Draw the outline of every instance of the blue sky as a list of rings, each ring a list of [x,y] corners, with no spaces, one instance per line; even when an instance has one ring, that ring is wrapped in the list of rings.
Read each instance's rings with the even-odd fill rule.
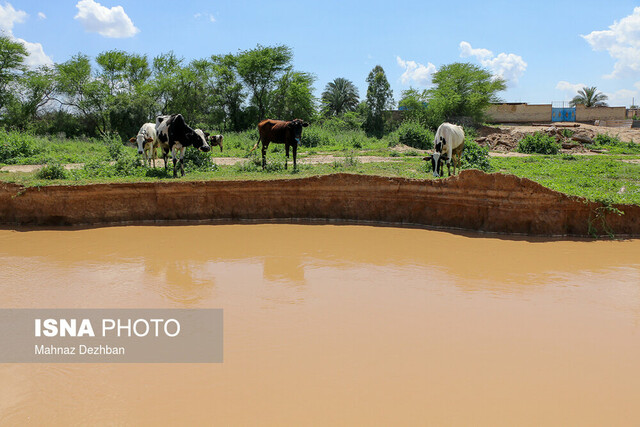
[[[383,65],[397,101],[404,89],[430,87],[430,74],[442,65],[463,61],[483,66],[507,79],[508,89],[499,95],[507,102],[548,103],[569,101],[582,85],[595,86],[610,97],[610,105],[629,106],[634,98],[640,104],[640,4],[636,1],[617,0],[606,4],[601,1],[471,1],[441,2],[419,1],[317,1],[305,2],[240,0],[231,2],[200,1],[62,0],[23,0],[0,3],[0,27],[7,35],[24,42],[32,53],[30,60],[31,65],[64,62],[80,51],[94,58],[100,52],[117,49],[153,57],[171,50],[188,61],[253,48],[259,43],[263,45],[285,44],[293,49],[295,70],[313,73],[317,78],[315,86],[318,97],[327,83],[338,77],[348,78],[358,86],[362,98],[366,93],[366,76],[375,65]]]

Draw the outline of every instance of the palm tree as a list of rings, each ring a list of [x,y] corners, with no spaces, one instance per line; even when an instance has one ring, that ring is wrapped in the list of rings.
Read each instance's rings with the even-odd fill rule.
[[[571,106],[582,105],[586,107],[590,107],[607,106],[606,101],[609,97],[601,92],[597,92],[597,87],[582,87],[584,88],[578,91],[578,95],[573,98],[571,102],[570,101]]]
[[[358,90],[354,84],[349,80],[344,78],[336,78],[333,82],[329,82],[326,86],[322,96],[321,100],[325,113],[329,115],[339,115],[347,111],[354,111],[359,103],[359,97]]]

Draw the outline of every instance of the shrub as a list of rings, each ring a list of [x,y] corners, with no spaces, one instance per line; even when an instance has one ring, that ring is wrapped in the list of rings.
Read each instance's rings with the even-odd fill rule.
[[[125,146],[119,136],[115,135],[107,135],[103,137],[103,142],[107,147],[109,157],[113,160],[117,161],[121,156],[125,150]]]
[[[58,179],[62,180],[67,178],[67,173],[63,166],[59,164],[50,164],[45,166],[36,172],[36,177],[39,179],[55,180]]]
[[[537,131],[536,133],[527,135],[518,142],[518,151],[522,153],[527,153],[531,154],[535,153],[540,154],[557,154],[560,148],[560,146],[553,137]]]
[[[304,147],[316,147],[322,145],[330,145],[330,139],[327,132],[321,128],[314,126],[310,126],[303,131],[301,140],[300,145]]]
[[[622,145],[622,141],[619,138],[610,136],[611,135],[603,134],[598,134],[594,139],[595,145],[597,145],[604,146],[602,145],[615,146]]]
[[[363,134],[355,134],[351,136],[351,145],[353,148],[360,149],[363,147],[363,139],[365,138]]]
[[[462,154],[461,165],[462,169],[478,169],[489,173],[492,169],[489,159],[489,151],[487,147],[483,147],[474,141],[467,140]]]
[[[571,138],[575,133],[575,131],[568,129],[562,129],[560,132],[561,135],[565,138]]]
[[[18,159],[32,156],[37,153],[38,148],[34,138],[27,134],[13,131],[7,132],[3,130],[0,130],[0,163],[15,163]]]
[[[114,166],[116,174],[119,176],[124,176],[137,175],[141,167],[139,158],[134,154],[127,150],[120,154],[119,158],[116,161]]]
[[[434,136],[432,132],[424,128],[423,125],[416,121],[410,120],[405,120],[400,126],[397,131],[399,142],[412,147],[420,149],[429,149],[433,148],[433,140]]]
[[[198,149],[188,148],[185,150],[184,163],[185,169],[189,170],[208,171],[212,170],[211,152],[203,152]]]
[[[257,172],[261,170],[261,158],[256,156],[252,156],[249,160],[236,163],[234,166],[237,172],[241,173],[252,172]]]

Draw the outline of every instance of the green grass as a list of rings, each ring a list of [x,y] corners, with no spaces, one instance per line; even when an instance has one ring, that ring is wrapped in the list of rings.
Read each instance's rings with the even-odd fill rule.
[[[298,153],[299,159],[314,155],[332,155],[337,158],[332,163],[312,165],[299,164],[297,171],[293,172],[291,159],[288,170],[284,170],[284,146],[271,144],[267,156],[268,169],[262,171],[259,150],[248,153],[257,140],[257,133],[252,131],[225,134],[223,154],[215,148],[211,155],[212,164],[201,153],[189,149],[185,168],[187,175],[180,180],[245,180],[294,178],[343,172],[362,174],[425,179],[434,179],[417,149],[401,153],[391,150],[397,135],[391,134],[382,139],[368,138],[363,132],[354,130],[334,131],[318,128],[315,137],[321,142],[312,147],[300,147]],[[152,170],[141,166],[136,150],[112,138],[99,139],[62,139],[54,137],[40,137],[0,130],[0,160],[6,164],[38,164],[59,165],[69,163],[85,163],[85,168],[63,172],[64,179],[55,179],[57,170],[40,173],[0,173],[0,181],[17,183],[27,186],[62,185],[74,185],[94,183],[173,181],[171,163],[167,172],[160,168]],[[531,179],[547,187],[572,195],[617,203],[640,204],[640,164],[626,163],[623,159],[639,159],[640,146],[603,139],[596,145],[614,151],[631,152],[637,155],[608,154],[595,156],[547,155],[534,155],[526,157],[490,158],[490,166],[493,171],[513,174]],[[215,165],[216,157],[245,157],[245,162],[231,166]],[[395,162],[364,163],[357,157],[364,156],[394,157]]]
[[[0,164],[21,164],[74,163],[80,163],[92,158],[108,156],[108,146],[100,139],[65,139],[54,136],[44,137],[13,131],[6,131],[0,128]]]
[[[531,179],[549,188],[571,195],[581,196],[593,200],[605,200],[616,203],[640,204],[640,164],[627,163],[621,160],[637,159],[638,157],[604,155],[592,156],[576,156],[568,155],[548,156],[536,155],[527,157],[492,158],[491,163],[496,171],[513,174]]]

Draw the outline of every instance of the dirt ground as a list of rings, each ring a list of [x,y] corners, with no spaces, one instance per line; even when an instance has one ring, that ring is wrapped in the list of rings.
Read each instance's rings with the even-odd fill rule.
[[[543,132],[556,138],[564,147],[560,152],[582,154],[594,154],[598,152],[584,147],[583,143],[590,143],[599,133],[619,138],[623,142],[632,142],[640,143],[640,129],[615,128],[576,123],[554,123],[556,124],[532,125],[502,125],[494,127],[483,126],[479,130],[479,137],[475,140],[480,144],[487,147],[495,154],[504,153],[510,155],[516,155],[515,151],[518,141],[528,134],[532,134],[536,132]],[[565,137],[560,133],[564,129],[570,130],[575,133],[569,138]]]
[[[329,155],[313,155],[297,159],[299,164],[330,164],[336,161],[344,161],[345,157]],[[45,165],[7,165],[0,168],[0,172],[14,173],[19,172],[27,173],[37,171]],[[400,162],[403,158],[395,157],[365,156],[358,156],[357,160],[361,163],[386,162]],[[221,157],[212,159],[215,164],[220,165],[234,165],[243,162],[250,161],[246,158],[238,157]],[[63,165],[68,170],[75,169],[81,169],[84,165],[81,163]],[[155,165],[158,169],[164,167],[164,161],[161,159],[157,159]],[[289,164],[292,165],[292,160],[290,157]]]

